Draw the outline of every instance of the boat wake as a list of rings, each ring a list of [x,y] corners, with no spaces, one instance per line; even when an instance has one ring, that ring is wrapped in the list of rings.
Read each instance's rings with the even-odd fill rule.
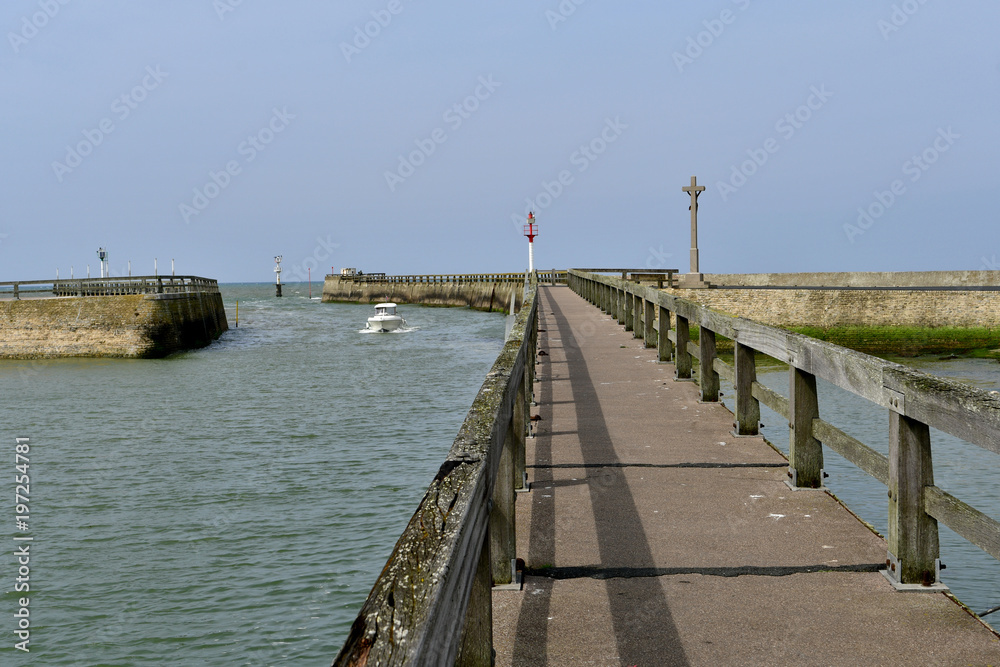
[[[388,334],[400,334],[412,332],[419,330],[419,327],[406,325],[391,331],[380,331],[372,329],[364,328],[358,331],[358,333],[365,334],[377,334],[381,333]]]

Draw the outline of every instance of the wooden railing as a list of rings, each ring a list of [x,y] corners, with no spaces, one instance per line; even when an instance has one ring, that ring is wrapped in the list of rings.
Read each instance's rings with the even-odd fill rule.
[[[537,283],[531,282],[511,334],[483,384],[445,460],[409,522],[359,614],[334,665],[490,665],[492,661],[492,618],[491,585],[511,584],[515,579],[514,490],[525,487],[525,435],[527,428],[536,349]]]
[[[1000,455],[1000,397],[973,386],[925,374],[866,354],[742,318],[733,317],[655,289],[610,277],[570,270],[569,286],[643,338],[647,347],[657,347],[660,361],[674,360],[677,379],[691,379],[695,360],[702,401],[719,401],[719,376],[732,380],[736,392],[734,425],[737,436],[758,434],[761,402],[787,419],[790,427],[789,460],[790,487],[821,488],[823,475],[823,444],[887,486],[889,502],[887,576],[898,589],[925,589],[939,583],[938,521],[1000,561],[1000,522],[934,485],[930,428],[935,428]],[[887,458],[821,418],[815,379],[823,379],[886,409],[889,416],[889,454]],[[756,381],[756,351],[790,365],[788,399]],[[735,341],[734,365],[726,364],[716,356],[716,335]],[[698,345],[690,341],[690,326],[698,327]]]
[[[343,276],[332,274],[326,275],[327,279],[339,278],[342,280],[366,284],[370,283],[385,284],[458,284],[483,283],[522,283],[525,279],[525,273],[484,273],[462,274],[433,274],[389,275],[382,273],[372,273]],[[566,282],[566,271],[553,271],[536,271],[539,282]]]
[[[93,278],[79,279],[0,282],[0,298],[11,297],[15,299],[45,296],[100,296],[134,294],[195,293],[218,294],[219,290],[217,280],[193,276],[137,276],[135,277]]]

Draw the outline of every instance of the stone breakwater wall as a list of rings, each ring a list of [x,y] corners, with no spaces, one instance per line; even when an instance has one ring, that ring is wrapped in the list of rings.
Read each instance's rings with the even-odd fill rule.
[[[74,297],[58,297],[0,301],[0,358],[111,357],[140,358],[159,358],[178,351],[206,346],[229,328],[220,293],[175,293]]]
[[[414,304],[440,306],[466,306],[477,310],[510,312],[512,298],[519,306],[522,302],[523,285],[518,283],[492,283],[488,282],[415,284],[401,283],[361,283],[334,277],[326,279],[322,295],[322,302],[366,303],[393,302],[403,304]]]
[[[825,289],[669,289],[670,293],[705,305],[714,309],[767,324],[794,330],[854,349],[874,354],[892,354],[909,355],[1000,348],[1000,291],[966,290]]]
[[[724,286],[769,287],[824,287],[832,289],[843,288],[925,288],[1000,287],[1000,271],[976,271],[869,272],[764,273],[756,274],[705,274],[705,280],[714,285]]]

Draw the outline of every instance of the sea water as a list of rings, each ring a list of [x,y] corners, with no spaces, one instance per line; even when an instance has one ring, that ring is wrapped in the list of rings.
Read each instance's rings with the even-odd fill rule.
[[[0,665],[233,665],[330,664],[383,565],[443,459],[503,343],[505,316],[454,308],[399,307],[408,328],[387,335],[363,331],[371,306],[320,303],[318,286],[286,285],[281,299],[266,285],[222,285],[230,330],[209,347],[159,360],[75,359],[0,362],[0,393],[4,397],[0,430],[7,528],[0,574]],[[15,438],[29,438],[30,518],[27,531],[16,530],[14,512]],[[29,598],[30,654],[14,649],[15,612],[22,597]],[[29,592],[16,592],[16,548],[30,543]]]

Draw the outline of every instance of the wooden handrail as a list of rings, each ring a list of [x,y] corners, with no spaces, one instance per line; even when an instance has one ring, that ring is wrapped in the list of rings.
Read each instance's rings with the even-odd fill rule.
[[[934,428],[1000,455],[1000,396],[963,383],[930,375],[876,357],[748,319],[732,316],[653,288],[617,278],[570,269],[568,281],[571,288],[636,332],[637,338],[657,334],[661,361],[674,357],[678,379],[690,378],[694,358],[701,368],[698,378],[703,400],[717,401],[717,377],[732,374],[736,394],[736,423],[742,436],[758,433],[759,403],[764,403],[789,420],[793,441],[790,446],[789,469],[795,487],[812,488],[821,487],[822,444],[831,448],[890,488],[889,546],[890,577],[899,588],[936,582],[938,546],[937,520],[1000,560],[1000,522],[933,486],[929,428]],[[886,409],[890,416],[890,454],[887,458],[818,417],[815,390],[815,378],[820,378]],[[754,352],[760,352],[790,365],[789,399],[756,382]],[[716,333],[734,341],[738,352],[735,369],[715,358],[714,341]],[[687,339],[690,325],[700,328],[699,346]],[[643,320],[658,311],[660,325],[651,326]]]

